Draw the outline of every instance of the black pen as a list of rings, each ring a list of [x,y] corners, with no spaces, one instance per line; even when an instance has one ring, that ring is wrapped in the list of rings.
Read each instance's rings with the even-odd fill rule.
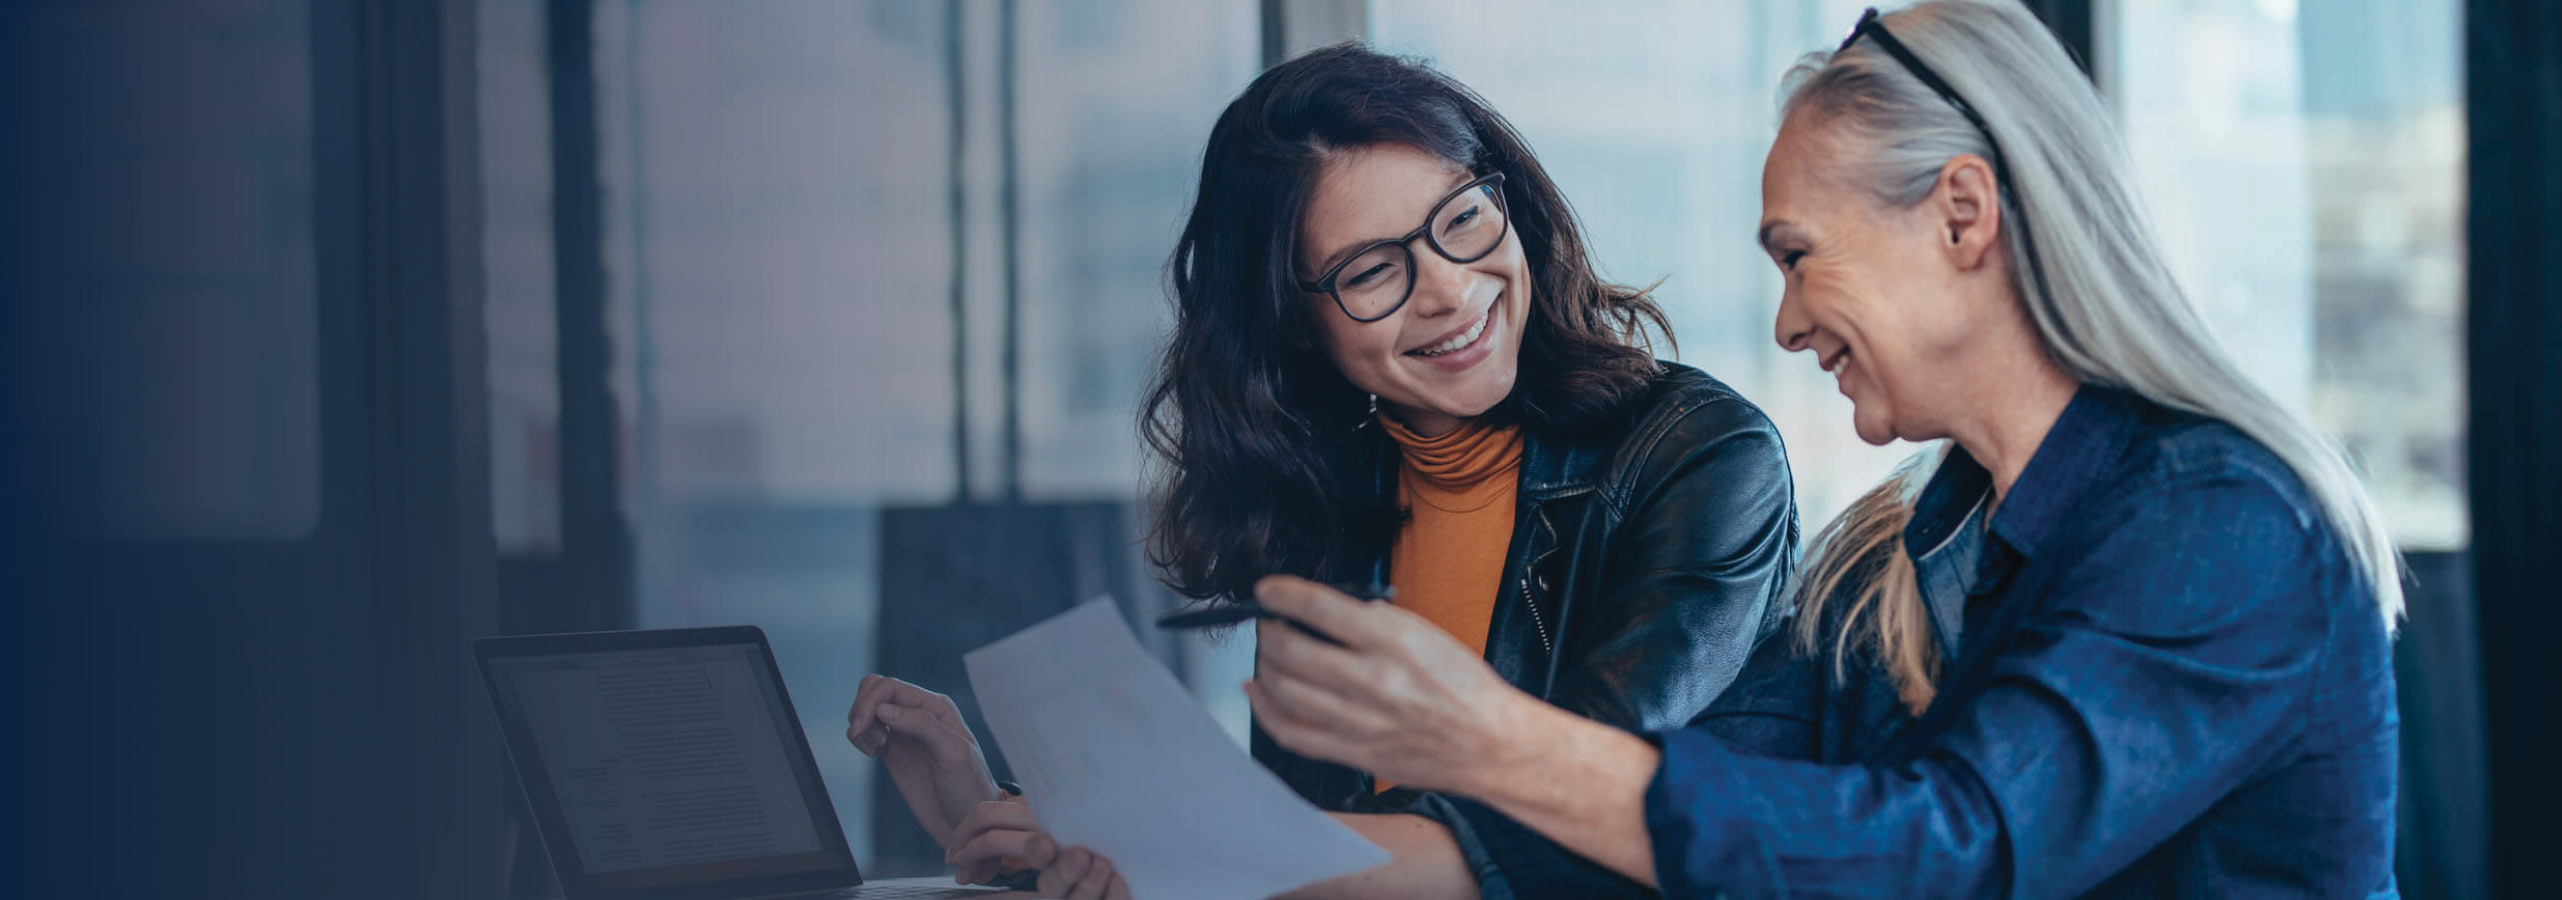
[[[1249,601],[1166,615],[1157,620],[1158,628],[1170,630],[1189,630],[1222,626],[1253,619],[1270,618],[1287,618]],[[1392,586],[1375,584],[1364,586],[1338,583],[1327,586],[1363,601],[1394,600],[1395,592]]]

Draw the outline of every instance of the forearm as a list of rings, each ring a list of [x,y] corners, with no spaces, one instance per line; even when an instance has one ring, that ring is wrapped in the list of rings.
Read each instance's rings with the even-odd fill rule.
[[[923,763],[892,767],[892,783],[923,830],[945,849],[951,849],[950,834],[978,803],[1002,799],[1006,796],[989,781],[983,787],[971,784],[972,779],[960,778],[940,779],[935,773],[919,770]]]
[[[1478,886],[1450,832],[1445,827],[1424,817],[1406,814],[1333,814],[1333,818],[1392,853],[1393,859],[1386,865],[1317,883],[1282,896],[1288,900],[1365,900],[1371,898],[1446,898],[1450,900],[1471,900],[1479,895]]]
[[[1645,824],[1645,793],[1660,762],[1660,752],[1640,737],[1539,703],[1529,714],[1532,725],[1515,738],[1512,752],[1487,756],[1488,762],[1469,778],[1465,792],[1571,851],[1651,888],[1657,886],[1651,840]]]

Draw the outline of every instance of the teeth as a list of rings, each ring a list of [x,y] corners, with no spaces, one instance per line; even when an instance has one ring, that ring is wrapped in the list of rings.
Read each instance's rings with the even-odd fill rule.
[[[1443,355],[1463,349],[1473,344],[1484,332],[1491,318],[1490,313],[1481,318],[1467,331],[1437,345],[1413,351],[1417,356],[1436,356]]]

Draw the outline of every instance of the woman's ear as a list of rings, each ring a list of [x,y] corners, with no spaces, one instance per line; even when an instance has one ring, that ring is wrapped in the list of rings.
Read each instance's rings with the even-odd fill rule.
[[[1961,270],[1972,270],[1981,266],[2001,238],[2002,221],[1999,186],[1989,163],[1980,156],[1964,154],[1947,161],[1933,192],[1940,234],[1954,264]]]

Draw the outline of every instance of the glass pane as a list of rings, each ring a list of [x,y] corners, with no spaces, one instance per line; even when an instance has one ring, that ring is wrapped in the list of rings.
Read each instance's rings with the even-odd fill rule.
[[[1163,276],[1199,176],[1199,157],[1217,112],[1258,72],[1256,4],[1153,1],[1092,4],[1021,3],[1018,100],[1023,202],[1023,481],[1027,496],[1132,498],[1142,454],[1134,421],[1146,376],[1172,317]]]
[[[875,647],[875,510],[884,500],[949,496],[953,477],[948,438],[947,248],[943,244],[945,147],[938,17],[916,4],[767,0],[749,14],[724,3],[598,3],[596,33],[608,299],[615,379],[626,436],[626,507],[636,534],[639,619],[645,628],[747,622],[766,629],[855,852],[865,854],[870,767],[842,744],[844,708]]]
[[[561,538],[556,317],[551,207],[552,175],[544,4],[538,0],[480,0],[478,57],[483,229],[482,241],[491,453],[492,524],[499,552],[520,554],[558,550]]]
[[[839,736],[859,676],[874,669],[877,648],[906,646],[919,635],[882,633],[883,545],[903,524],[969,522],[986,507],[945,507],[963,491],[955,451],[954,262],[965,265],[972,486],[981,496],[996,490],[1003,271],[995,3],[961,6],[967,136],[954,152],[946,7],[909,1],[760,0],[748,15],[734,3],[608,2],[597,4],[599,102],[615,385],[626,426],[626,502],[635,530],[641,624],[757,623],[769,633],[850,841],[871,868],[873,768]],[[1255,4],[1157,1],[1017,5],[1022,489],[1036,503],[1129,503],[1139,492],[1135,405],[1169,313],[1161,281],[1215,112],[1254,73]],[[952,242],[954,166],[962,173],[967,250]]]
[[[53,176],[37,182],[36,208],[51,211],[47,251],[34,260],[47,333],[36,369],[47,375],[46,401],[60,411],[39,424],[43,445],[75,449],[86,470],[47,486],[57,512],[82,533],[129,539],[290,539],[307,534],[318,519],[321,489],[309,7],[298,0],[41,4],[25,16],[44,54],[30,68],[46,78],[21,135],[44,135],[32,148]]]
[[[1719,5],[1667,0],[1570,7],[1517,0],[1373,0],[1373,38],[1392,50],[1420,54],[1481,93],[1522,132],[1587,226],[1587,237],[1606,275],[1634,286],[1655,283],[1680,343],[1678,358],[1726,381],[1764,409],[1781,429],[1794,469],[1801,515],[1809,530],[1827,521],[1916,447],[1866,445],[1851,431],[1849,403],[1810,357],[1781,353],[1770,336],[1781,288],[1774,268],[1755,244],[1762,162],[1775,130],[1778,77],[1800,53],[1835,45],[1866,4],[1853,0],[1817,3],[1771,0]]]
[[[2301,17],[2294,0],[2182,0],[2168,3],[2114,5],[2106,83],[2122,111],[2134,158],[2181,276],[2246,368],[2349,444],[2401,545],[2416,549],[2457,549],[2468,543],[2463,485],[2463,135],[2460,11],[2457,5],[2341,0]]]
[[[1110,3],[1022,3],[1017,77],[1022,203],[1022,483],[1026,498],[1057,501],[1102,498],[1136,504],[1145,456],[1135,423],[1145,380],[1172,322],[1164,274],[1199,177],[1199,159],[1216,115],[1260,70],[1256,3],[1171,0]],[[1251,673],[1252,640],[1194,636],[1181,644],[1179,670],[1219,722],[1242,744],[1250,714],[1239,686]],[[1128,521],[1143,526],[1141,508]]]

